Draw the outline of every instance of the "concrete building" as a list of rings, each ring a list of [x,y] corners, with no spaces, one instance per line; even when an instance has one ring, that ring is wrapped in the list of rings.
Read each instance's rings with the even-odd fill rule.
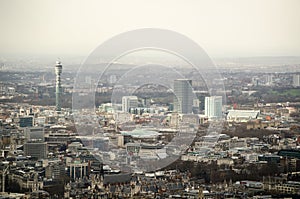
[[[270,75],[266,75],[266,77],[265,84],[269,86],[273,85],[273,75],[269,74]]]
[[[129,156],[138,156],[140,152],[141,148],[141,144],[139,143],[127,143],[126,146],[126,151]]]
[[[48,151],[48,147],[46,142],[28,142],[24,144],[24,152],[26,156],[29,156],[34,157],[40,159],[48,158],[47,157]]]
[[[58,162],[56,163],[50,163],[45,169],[45,177],[49,179],[57,180],[63,177],[65,173],[65,167],[63,163],[62,162]]]
[[[282,193],[297,194],[299,194],[300,192],[300,182],[296,181],[287,181],[287,182],[279,184],[276,184],[275,186],[275,190]]]
[[[205,97],[205,116],[206,116],[210,119],[222,118],[222,96],[212,96],[210,97]]]
[[[300,85],[300,75],[298,74],[294,74],[293,77],[293,86],[295,87],[299,87]]]
[[[33,126],[34,118],[31,116],[23,116],[25,117],[20,117],[19,120],[19,126],[22,127],[31,127]]]
[[[122,111],[125,112],[130,112],[131,107],[132,108],[134,108],[138,107],[138,100],[137,96],[123,96],[122,99]]]
[[[186,114],[192,113],[193,103],[193,97],[192,80],[184,79],[176,79],[178,80],[174,80],[174,92],[175,96],[174,101],[174,112],[176,112]]]
[[[25,136],[27,141],[34,140],[38,141],[42,141],[43,143],[44,139],[44,128],[42,127],[32,127],[28,128],[28,127],[24,129]]]

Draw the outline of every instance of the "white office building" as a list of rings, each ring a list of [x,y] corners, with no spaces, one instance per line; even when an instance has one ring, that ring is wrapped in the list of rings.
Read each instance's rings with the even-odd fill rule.
[[[206,115],[209,119],[222,118],[222,96],[212,96],[210,97],[205,97],[205,117]]]
[[[130,110],[130,108],[134,108],[138,107],[138,100],[137,96],[123,96],[122,99],[122,111],[125,112],[129,112]]]
[[[266,75],[266,79],[265,82],[266,80],[266,85],[270,86],[273,85],[273,75]]]
[[[293,74],[293,86],[295,87],[299,87],[300,85],[300,75],[299,74],[295,74],[294,76]]]

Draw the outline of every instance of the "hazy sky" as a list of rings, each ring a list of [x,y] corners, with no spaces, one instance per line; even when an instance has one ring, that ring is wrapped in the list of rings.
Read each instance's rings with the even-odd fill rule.
[[[209,0],[205,1],[197,0],[153,0],[149,1],[137,0],[108,0],[104,1],[78,0],[25,0],[0,0],[0,55],[10,53],[25,54],[79,55],[86,56],[95,48],[104,41],[117,34],[134,29],[147,27],[154,28],[163,28],[173,30],[188,36],[202,46],[210,56],[270,56],[293,55],[300,56],[300,0]]]

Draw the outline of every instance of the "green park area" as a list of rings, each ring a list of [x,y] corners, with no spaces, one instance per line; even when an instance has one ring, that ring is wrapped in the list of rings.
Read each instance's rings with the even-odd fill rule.
[[[292,88],[290,89],[285,89],[275,90],[275,89],[270,91],[269,93],[274,95],[281,96],[287,96],[296,97],[300,97],[300,89]]]

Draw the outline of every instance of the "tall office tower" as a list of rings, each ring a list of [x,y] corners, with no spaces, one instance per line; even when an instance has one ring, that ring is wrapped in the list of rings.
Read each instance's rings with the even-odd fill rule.
[[[122,99],[122,111],[125,112],[130,112],[130,108],[134,108],[138,107],[138,100],[137,96],[123,96]]]
[[[300,85],[300,75],[298,74],[294,74],[293,77],[293,86],[295,87],[299,87]]]
[[[213,96],[209,97],[205,97],[205,115],[210,119],[222,118],[222,96]]]
[[[266,85],[270,85],[268,86],[273,85],[273,75],[267,75],[266,78]]]
[[[61,95],[62,91],[61,84],[61,80],[62,66],[60,61],[57,61],[56,64],[55,68],[56,82],[56,111],[61,111]]]
[[[176,79],[178,80],[174,80],[174,95],[175,93],[174,102],[174,112],[176,112],[186,114],[192,113],[193,101],[193,97],[192,80],[184,79]]]

